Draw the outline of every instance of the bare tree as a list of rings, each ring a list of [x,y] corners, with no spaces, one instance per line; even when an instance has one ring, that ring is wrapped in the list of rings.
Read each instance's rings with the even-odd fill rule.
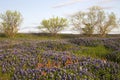
[[[73,30],[74,30],[80,33],[83,33],[83,30],[82,30],[84,27],[83,23],[85,18],[86,13],[84,12],[79,12],[71,16],[70,20],[72,25],[73,25],[72,31]]]
[[[113,30],[113,29],[118,27],[118,25],[119,25],[116,17],[114,13],[112,13],[105,15],[106,14],[102,14],[98,16],[99,18],[99,23],[97,28],[98,30],[98,34],[99,34],[103,37],[107,36],[105,35],[107,34]]]
[[[80,32],[81,33],[83,33],[89,36],[90,36],[95,33],[97,33],[101,35],[103,37],[107,35],[105,34],[107,34],[112,31],[112,30],[118,26],[118,21],[114,13],[106,14],[104,10],[102,10],[104,9],[98,6],[92,6],[94,7],[90,7],[87,12],[79,12],[75,14],[73,15],[75,16],[71,16],[71,22],[74,27],[74,30],[76,30]]]
[[[98,7],[98,6],[94,6],[90,8],[89,7],[88,12],[79,12],[77,13],[72,16],[71,17],[71,22],[74,27],[74,31],[75,30],[79,31],[79,33],[82,33],[87,35],[90,36],[93,34],[95,29],[98,22],[98,18],[97,15],[98,17],[100,10],[101,12],[101,8]]]
[[[101,7],[95,6],[91,7],[87,10],[90,10],[86,13],[86,17],[83,23],[85,26],[85,28],[83,28],[84,33],[88,35],[89,36],[90,36],[94,33],[98,23],[99,23],[98,18],[99,20],[98,16],[99,16],[101,12],[103,12]]]
[[[13,11],[7,10],[9,11],[7,11],[4,13],[0,15],[1,21],[2,19],[0,28],[2,31],[3,32],[4,32],[7,37],[9,37],[14,38],[17,32],[18,32],[18,28],[22,21],[22,17],[20,13],[21,12]]]

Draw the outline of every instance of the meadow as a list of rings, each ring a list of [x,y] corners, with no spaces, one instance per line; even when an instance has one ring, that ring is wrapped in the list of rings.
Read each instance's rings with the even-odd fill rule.
[[[109,35],[105,38],[101,38],[96,35],[93,37],[86,37],[83,35],[63,34],[58,34],[57,36],[53,36],[46,34],[18,34],[16,38],[13,39],[5,38],[4,35],[0,35],[0,80],[120,80],[120,35]]]

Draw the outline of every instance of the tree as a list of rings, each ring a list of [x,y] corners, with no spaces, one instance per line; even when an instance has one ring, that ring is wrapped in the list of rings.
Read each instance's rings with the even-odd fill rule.
[[[80,32],[78,33],[82,33],[87,35],[90,36],[93,34],[97,23],[98,23],[98,19],[97,15],[98,17],[100,10],[101,12],[101,8],[98,7],[98,6],[94,6],[90,8],[89,7],[88,12],[79,12],[75,14],[71,17],[71,22],[74,27],[74,30],[76,30]]]
[[[92,35],[94,31],[94,27],[89,23],[85,23],[87,24],[84,23],[85,26],[86,27],[82,28],[83,32],[83,34],[90,36]]]
[[[21,12],[7,10],[5,13],[1,14],[0,15],[1,20],[1,24],[0,28],[2,31],[7,37],[14,38],[17,32],[18,32],[18,28],[20,25],[22,21],[22,17],[20,13]]]
[[[101,14],[99,17],[98,15],[99,19],[99,23],[97,28],[98,30],[98,34],[99,34],[103,37],[107,36],[105,35],[107,34],[113,30],[113,29],[118,27],[119,24],[114,13],[110,13],[112,14],[107,14],[107,16],[104,15],[106,14]]]
[[[88,10],[88,12],[78,12],[78,13],[71,17],[72,18],[71,21],[72,24],[77,31],[78,29],[78,31],[83,33],[89,36],[90,36],[95,33],[97,33],[101,35],[103,37],[107,35],[105,34],[107,34],[112,31],[112,30],[118,26],[118,22],[114,13],[108,14],[106,15],[105,11],[103,10],[104,9],[98,6],[92,6],[94,7],[90,7]],[[82,14],[84,13],[84,15]]]
[[[50,34],[55,35],[59,32],[62,31],[65,27],[66,25],[67,27],[67,19],[64,18],[55,17],[51,18],[47,20],[46,19],[42,20],[41,24],[42,25],[38,27],[43,30],[45,32],[52,33]]]
[[[4,31],[2,30],[2,26],[0,22],[0,32]]]
[[[83,24],[86,13],[85,12],[81,12],[81,11],[77,13],[73,15],[72,15],[70,20],[72,25],[75,26],[71,29],[76,31],[80,33],[81,33],[85,32],[83,31],[84,25]]]
[[[98,18],[99,20],[98,16],[99,16],[101,12],[103,12],[102,8],[97,6],[92,6],[94,7],[90,7],[88,10],[88,12],[86,12],[86,16],[84,22],[82,23],[86,26],[83,28],[84,34],[85,34],[89,36],[91,36],[94,32],[95,34],[95,29],[96,29],[98,22],[99,24]]]

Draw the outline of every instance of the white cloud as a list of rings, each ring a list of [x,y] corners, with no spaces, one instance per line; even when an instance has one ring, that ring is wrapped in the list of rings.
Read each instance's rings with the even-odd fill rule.
[[[63,2],[63,3],[59,3],[53,6],[52,8],[60,8],[60,7],[68,6],[76,3],[81,2],[86,0],[70,0],[66,2]],[[94,0],[94,1],[97,1],[98,4],[104,3],[105,4],[105,3],[108,3],[114,1],[114,0]],[[87,0],[87,1],[90,1],[90,0]],[[116,1],[116,0],[115,1]]]
[[[57,8],[66,6],[74,4],[78,2],[84,1],[82,0],[69,0],[69,1],[61,3],[58,4],[53,6],[53,8]]]

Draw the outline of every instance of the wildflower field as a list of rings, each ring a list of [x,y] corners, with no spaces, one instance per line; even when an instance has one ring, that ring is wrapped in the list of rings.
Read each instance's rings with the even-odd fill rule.
[[[82,37],[78,38],[60,39],[17,39],[13,40],[9,39],[1,39],[0,42],[0,80],[120,80],[120,37],[102,38],[89,38]]]

